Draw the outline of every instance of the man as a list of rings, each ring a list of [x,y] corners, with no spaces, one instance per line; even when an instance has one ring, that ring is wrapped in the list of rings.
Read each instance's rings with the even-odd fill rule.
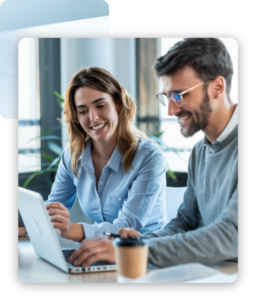
[[[230,96],[231,82],[233,71],[231,59],[223,43],[217,39],[186,39],[174,45],[167,54],[157,59],[154,68],[158,77],[162,77],[163,87],[163,93],[155,95],[161,103],[168,106],[168,114],[178,118],[182,134],[186,137],[190,137],[201,129],[205,135],[204,139],[197,143],[193,149],[189,160],[187,188],[183,202],[179,208],[177,217],[173,219],[162,229],[145,235],[149,240],[149,253],[148,262],[158,267],[162,267],[193,262],[208,264],[225,260],[237,260],[238,252],[238,107],[232,103]],[[103,239],[94,239],[83,242],[71,259],[72,263],[86,266],[98,260],[115,261],[114,253],[111,240]],[[119,232],[122,237],[141,236],[138,232],[130,228],[122,228]]]

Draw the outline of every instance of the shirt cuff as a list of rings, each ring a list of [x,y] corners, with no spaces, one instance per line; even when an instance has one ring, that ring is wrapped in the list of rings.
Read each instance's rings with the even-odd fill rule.
[[[84,234],[85,236],[85,240],[93,238],[95,238],[95,229],[94,224],[78,223],[81,224],[83,227]]]

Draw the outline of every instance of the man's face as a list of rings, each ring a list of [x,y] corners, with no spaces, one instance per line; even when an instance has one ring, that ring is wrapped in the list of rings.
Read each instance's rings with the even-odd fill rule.
[[[181,107],[177,107],[177,105],[171,100],[169,100],[168,107],[168,115],[175,115],[178,119],[179,123],[181,127],[181,133],[186,137],[190,137],[200,130],[204,130],[208,124],[211,110],[209,99],[207,92],[204,92],[204,86],[202,85],[194,89],[183,95],[183,102]],[[171,75],[162,77],[163,85],[163,92],[167,95],[171,92],[182,92],[202,82],[202,80],[198,78],[194,70],[191,67],[187,66],[182,69]]]

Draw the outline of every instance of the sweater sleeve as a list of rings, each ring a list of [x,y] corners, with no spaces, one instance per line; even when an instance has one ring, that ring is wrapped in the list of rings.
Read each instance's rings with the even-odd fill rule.
[[[199,211],[197,202],[194,190],[193,181],[191,177],[190,172],[189,174],[186,191],[184,195],[184,200],[180,206],[178,210],[177,217],[173,219],[162,229],[154,232],[146,233],[144,236],[149,239],[154,238],[167,236],[171,236],[179,233],[183,233],[192,230],[197,229],[202,221]]]
[[[179,210],[177,218],[172,220],[163,230],[162,234],[153,235],[162,237],[152,238],[150,241],[149,256],[148,261],[149,263],[158,267],[164,267],[193,262],[197,262],[207,264],[213,263],[229,259],[235,259],[238,255],[238,184],[229,201],[227,206],[219,219],[207,226],[196,229],[194,229],[184,232],[186,228],[188,229],[190,225],[186,225],[184,221],[180,221],[179,215],[181,215],[182,208],[184,208],[184,204],[182,204]]]

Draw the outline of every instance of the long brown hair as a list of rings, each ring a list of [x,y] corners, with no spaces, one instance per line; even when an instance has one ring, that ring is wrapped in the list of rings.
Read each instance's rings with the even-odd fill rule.
[[[123,156],[122,162],[125,174],[131,169],[133,160],[138,146],[138,138],[147,138],[147,136],[141,131],[134,127],[132,123],[136,110],[136,106],[134,101],[128,93],[125,88],[121,86],[119,82],[107,71],[103,69],[94,67],[92,68],[82,69],[74,75],[69,84],[66,91],[64,106],[64,111],[65,119],[69,136],[69,140],[71,159],[71,163],[72,169],[76,177],[78,177],[78,160],[85,148],[90,138],[81,126],[78,121],[77,111],[74,99],[75,93],[80,87],[89,87],[95,90],[103,92],[111,95],[115,103],[118,103],[119,107],[119,111],[117,131],[117,145],[120,152]]]

